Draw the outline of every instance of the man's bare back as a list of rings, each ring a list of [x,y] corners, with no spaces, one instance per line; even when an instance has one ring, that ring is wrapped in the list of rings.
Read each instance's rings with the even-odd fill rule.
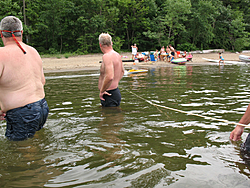
[[[42,67],[42,61],[39,55],[35,49],[25,44],[20,42],[26,52],[26,54],[23,53],[12,38],[5,39],[5,47],[1,47],[0,50],[1,57],[0,60],[0,107],[3,112],[37,101],[45,97],[43,86],[45,84],[45,80]]]
[[[0,120],[6,120],[6,130],[5,135],[9,140],[18,141],[27,139],[33,137],[37,131],[43,128],[48,116],[49,108],[46,100],[45,99],[45,94],[44,89],[45,79],[43,71],[41,57],[35,49],[23,43],[22,40],[23,29],[21,20],[14,16],[7,16],[0,21],[0,32],[4,47],[0,47]]]
[[[103,60],[100,71],[99,90],[101,90],[103,85],[103,81],[105,76],[110,78],[112,81],[109,86],[106,90],[110,90],[115,89],[118,87],[119,82],[123,76],[124,72],[121,57],[118,53],[113,50],[112,50],[103,55]]]

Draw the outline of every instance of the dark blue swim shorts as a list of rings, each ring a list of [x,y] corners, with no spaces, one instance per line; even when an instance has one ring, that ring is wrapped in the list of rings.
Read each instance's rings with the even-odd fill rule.
[[[244,143],[242,143],[240,148],[241,152],[245,153],[250,154],[250,133],[249,133]]]
[[[5,136],[10,140],[17,141],[24,140],[26,139],[34,136],[35,132],[41,129],[45,123],[47,119],[49,111],[49,108],[45,98],[30,104],[25,105],[25,106],[12,109],[6,112],[6,116],[5,116],[7,123],[6,131]]]
[[[101,103],[103,107],[115,107],[120,105],[121,99],[121,94],[119,88],[117,88],[115,89],[106,91],[111,94],[111,96],[107,95],[103,95],[103,97],[105,100],[106,101],[101,100]]]

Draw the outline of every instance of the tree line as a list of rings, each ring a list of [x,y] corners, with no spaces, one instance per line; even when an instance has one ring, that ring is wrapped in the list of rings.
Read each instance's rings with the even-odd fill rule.
[[[23,41],[33,46],[42,54],[72,53],[76,54],[99,53],[100,51],[98,41],[99,34],[103,32],[108,32],[113,38],[114,49],[118,51],[131,51],[131,44],[136,43],[139,47],[139,51],[148,51],[158,49],[162,46],[166,46],[170,44],[179,50],[183,50],[187,51],[220,48],[230,51],[238,51],[250,49],[250,11],[249,0],[0,0],[0,19],[10,15],[16,16],[23,21],[24,29]]]

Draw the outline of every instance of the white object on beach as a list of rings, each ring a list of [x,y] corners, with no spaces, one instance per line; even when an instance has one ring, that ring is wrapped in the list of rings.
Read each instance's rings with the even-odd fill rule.
[[[225,64],[247,64],[245,62],[237,61],[228,61],[224,60]],[[219,63],[219,60],[212,59],[202,58],[203,59],[207,61],[212,62]],[[223,62],[222,61],[222,63],[223,63]]]
[[[246,62],[250,62],[250,56],[243,55],[239,55],[239,59],[242,61]]]

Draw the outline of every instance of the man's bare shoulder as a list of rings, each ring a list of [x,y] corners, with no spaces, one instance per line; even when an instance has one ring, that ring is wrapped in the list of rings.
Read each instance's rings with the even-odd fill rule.
[[[0,47],[0,51],[2,52],[6,50],[6,47]]]
[[[113,50],[114,51],[112,51],[108,53],[104,54],[104,56],[114,58],[121,58],[121,55],[117,52]]]
[[[0,58],[0,62],[3,62],[6,57],[8,53],[5,52],[8,52],[8,48],[7,50],[6,47],[0,47],[0,55],[1,53]]]

